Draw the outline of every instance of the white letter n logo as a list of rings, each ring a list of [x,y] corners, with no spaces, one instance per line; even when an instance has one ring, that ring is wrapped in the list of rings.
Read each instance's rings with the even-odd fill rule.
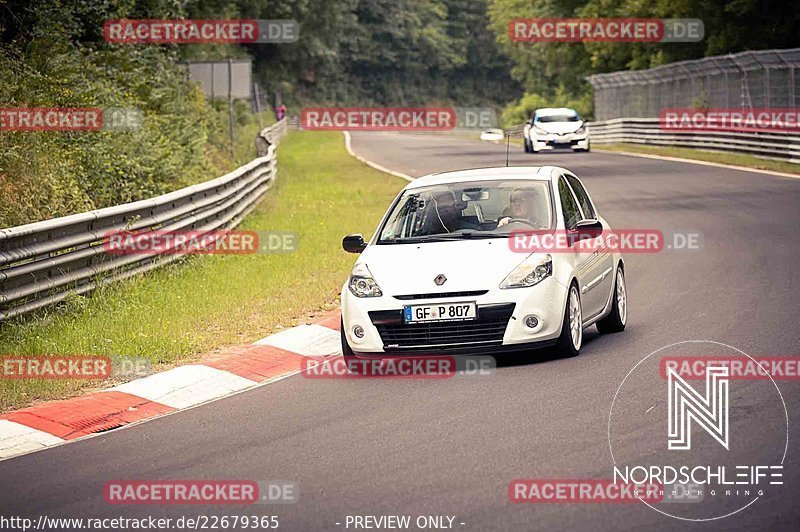
[[[729,371],[727,366],[707,366],[705,397],[701,395],[684,381],[671,367],[667,367],[668,381],[668,450],[691,450],[691,431],[690,420],[693,419],[725,448],[729,448],[728,420],[729,416],[728,402],[729,398],[728,379]]]

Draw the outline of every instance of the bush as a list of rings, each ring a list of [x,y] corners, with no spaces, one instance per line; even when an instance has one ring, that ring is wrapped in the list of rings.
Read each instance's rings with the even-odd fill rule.
[[[0,227],[7,227],[147,198],[219,176],[255,156],[254,139],[259,128],[247,102],[236,102],[237,165],[230,160],[227,102],[207,102],[200,90],[189,81],[184,68],[177,64],[177,52],[167,47],[96,44],[83,45],[62,34],[33,37],[24,44],[0,44],[0,101],[3,107],[64,107],[135,108],[141,111],[143,119],[140,129],[129,131],[45,132],[0,132]]]

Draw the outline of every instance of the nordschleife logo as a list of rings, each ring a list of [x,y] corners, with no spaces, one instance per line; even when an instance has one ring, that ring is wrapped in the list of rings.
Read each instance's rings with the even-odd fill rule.
[[[729,450],[729,391],[728,366],[711,366],[706,369],[706,381],[705,394],[702,395],[692,387],[672,368],[668,368],[668,449],[673,450],[690,450],[692,441],[692,428],[691,421],[693,420],[724,447]]]

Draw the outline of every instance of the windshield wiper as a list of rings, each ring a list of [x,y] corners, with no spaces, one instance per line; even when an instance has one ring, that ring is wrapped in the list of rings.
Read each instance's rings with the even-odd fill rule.
[[[439,235],[435,235],[438,237],[445,240],[460,239],[472,238],[477,236],[475,232],[469,231],[467,232],[462,232],[446,233]]]
[[[378,241],[378,244],[399,244],[420,243],[429,242],[431,237],[409,237],[407,238],[403,238],[383,239]]]
[[[500,237],[504,238],[508,236],[507,234],[481,232],[467,231],[469,232],[460,232],[448,233],[437,235],[431,235],[432,238],[443,240],[475,239],[496,238]]]
[[[378,244],[399,244],[422,243],[472,239],[501,238],[508,238],[509,234],[499,233],[488,233],[468,231],[470,232],[448,233],[402,238],[389,239],[385,240],[379,240]]]

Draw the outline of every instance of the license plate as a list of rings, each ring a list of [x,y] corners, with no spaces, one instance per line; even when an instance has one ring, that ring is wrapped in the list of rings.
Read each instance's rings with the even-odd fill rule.
[[[457,321],[472,320],[477,317],[477,306],[475,302],[460,302],[458,303],[447,303],[424,305],[408,305],[403,307],[404,315],[404,323],[410,323],[430,322],[439,321]]]

